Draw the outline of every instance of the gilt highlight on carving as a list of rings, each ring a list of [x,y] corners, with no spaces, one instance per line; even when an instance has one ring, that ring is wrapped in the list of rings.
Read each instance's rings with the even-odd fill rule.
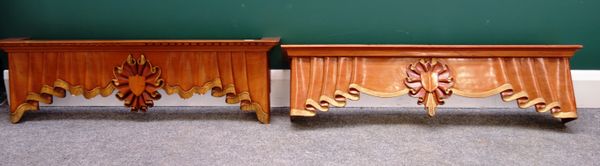
[[[119,91],[116,97],[124,101],[125,105],[133,111],[146,110],[163,94],[158,94],[157,89],[163,88],[167,94],[175,94],[184,99],[192,97],[192,95],[210,92],[212,96],[218,97],[227,96],[226,103],[240,103],[241,109],[255,111],[258,120],[263,123],[269,123],[270,110],[269,106],[268,51],[278,44],[279,38],[264,38],[257,40],[25,40],[0,40],[0,49],[8,54],[10,70],[10,105],[11,121],[15,123],[20,121],[25,112],[39,109],[39,102],[52,104],[52,97],[63,97],[68,92],[72,95],[82,95],[87,99],[100,95],[105,97],[113,94],[114,89]]]
[[[158,100],[162,96],[156,91],[163,86],[163,81],[160,77],[160,68],[152,66],[150,62],[142,55],[140,56],[139,60],[135,60],[130,54],[121,67],[116,67],[114,71],[115,79],[113,79],[113,83],[119,92],[115,95],[118,99],[124,101],[124,105],[131,108],[132,113],[140,110],[144,113],[148,108],[153,106],[153,100]]]

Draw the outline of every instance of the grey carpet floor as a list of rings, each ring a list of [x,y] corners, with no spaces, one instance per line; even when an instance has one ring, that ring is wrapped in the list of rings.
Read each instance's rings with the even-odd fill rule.
[[[271,125],[259,124],[252,113],[243,113],[235,107],[155,107],[147,113],[130,113],[122,107],[45,107],[41,111],[27,113],[20,124],[9,124],[7,111],[5,106],[0,116],[0,165],[267,165],[466,165],[600,165],[600,109],[579,109],[580,119],[564,125],[546,113],[537,113],[533,110],[465,109],[440,109],[435,118],[428,118],[421,108],[356,108],[334,109],[329,112],[320,112],[317,117],[290,122],[286,108],[274,108]]]

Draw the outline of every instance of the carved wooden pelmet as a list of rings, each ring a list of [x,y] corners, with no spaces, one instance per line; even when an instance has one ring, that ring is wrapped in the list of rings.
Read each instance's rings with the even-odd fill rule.
[[[378,48],[366,51],[365,48],[354,48],[366,54],[350,54],[343,49],[337,49],[333,48],[329,51],[321,47],[299,46],[284,46],[283,47],[291,58],[291,89],[291,116],[314,116],[318,110],[325,111],[334,106],[342,107],[350,100],[358,100],[361,93],[382,97],[394,97],[407,94],[416,98],[415,104],[424,104],[429,116],[433,116],[438,105],[444,104],[445,100],[454,95],[469,97],[486,97],[494,95],[500,95],[504,101],[515,101],[520,108],[534,107],[539,112],[551,112],[554,117],[565,119],[573,119],[577,117],[575,101],[569,67],[569,57],[551,57],[535,56],[539,53],[533,53],[531,57],[493,56],[494,50],[489,52],[490,57],[469,58],[474,53],[462,50],[466,55],[445,57],[438,54],[430,57],[417,55],[433,54],[433,50],[425,48],[407,51],[415,54],[415,56],[394,56],[385,52],[377,52]],[[397,54],[402,55],[402,48],[397,48]],[[485,54],[485,49],[478,50]]]
[[[71,41],[62,43],[42,42],[36,44],[29,44],[25,41],[6,41],[0,42],[0,46],[9,53],[9,58],[11,109],[11,118],[12,122],[18,122],[26,111],[39,109],[37,102],[52,103],[52,96],[64,97],[66,91],[73,95],[82,95],[86,98],[92,98],[98,95],[109,96],[116,90],[116,97],[124,102],[125,106],[130,107],[132,111],[140,110],[145,111],[164,95],[159,93],[158,89],[164,89],[167,94],[176,94],[185,100],[195,94],[204,94],[209,92],[213,96],[219,97],[226,96],[225,101],[230,104],[239,103],[242,110],[255,111],[259,120],[265,123],[269,123],[269,113],[268,64],[267,51],[273,46],[277,44],[277,40],[266,39],[250,41],[153,41],[149,42],[137,41],[130,43],[123,41],[106,41],[98,43],[82,41]]]

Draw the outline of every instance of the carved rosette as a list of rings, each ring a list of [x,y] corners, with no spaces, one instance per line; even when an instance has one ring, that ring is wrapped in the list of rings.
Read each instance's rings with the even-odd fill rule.
[[[435,59],[427,60],[423,59],[418,62],[408,66],[407,77],[404,84],[409,88],[409,95],[412,97],[418,97],[418,105],[424,104],[429,116],[435,116],[436,106],[444,104],[444,99],[449,98],[452,94],[453,78],[450,74],[450,70],[446,65],[436,61]]]
[[[124,101],[124,105],[131,108],[132,113],[140,110],[144,113],[148,108],[153,106],[153,100],[158,100],[162,96],[156,91],[163,86],[163,81],[160,77],[161,73],[160,68],[151,65],[151,64],[142,54],[138,60],[134,59],[130,54],[126,61],[119,67],[115,67],[113,72],[115,77],[112,82],[115,87],[117,87],[118,92],[116,96],[119,100]]]

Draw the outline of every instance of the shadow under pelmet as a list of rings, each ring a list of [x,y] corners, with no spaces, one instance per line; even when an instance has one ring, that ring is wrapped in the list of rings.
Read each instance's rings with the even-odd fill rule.
[[[20,123],[31,121],[64,120],[104,120],[127,121],[145,122],[158,121],[174,121],[181,120],[185,121],[202,120],[244,121],[255,121],[258,123],[256,116],[253,112],[246,112],[239,110],[239,107],[233,106],[229,107],[155,107],[150,109],[146,112],[131,112],[130,109],[123,107],[43,107],[38,111],[30,111],[26,113]]]
[[[547,113],[539,113],[532,109],[511,109],[443,108],[439,109],[437,115],[429,118],[422,108],[379,108],[375,107],[365,108],[334,108],[327,112],[318,112],[316,117],[300,117],[290,118],[288,112],[289,108],[283,107],[272,109],[273,125],[292,125],[294,129],[307,130],[313,130],[321,128],[339,128],[356,126],[375,125],[391,126],[396,125],[415,125],[436,128],[442,128],[450,126],[482,126],[515,127],[569,132],[568,127]],[[258,122],[254,113],[241,111],[235,106],[229,107],[155,107],[145,112],[130,112],[128,108],[120,107],[43,107],[38,111],[27,112],[23,118],[22,123],[33,121],[78,120],[103,120],[143,122],[162,121],[175,121],[179,120],[188,121],[202,120],[217,121],[254,121]]]
[[[456,126],[488,126],[517,127],[537,129],[553,130],[567,132],[570,130],[558,119],[554,118],[548,113],[539,113],[532,109],[494,109],[484,108],[480,109],[474,108],[445,108],[439,109],[437,114],[433,117],[429,117],[424,109],[416,108],[334,108],[327,112],[318,112],[316,117],[298,117],[292,118],[294,125],[297,129],[305,129],[328,128],[368,125],[416,125],[433,127]]]

